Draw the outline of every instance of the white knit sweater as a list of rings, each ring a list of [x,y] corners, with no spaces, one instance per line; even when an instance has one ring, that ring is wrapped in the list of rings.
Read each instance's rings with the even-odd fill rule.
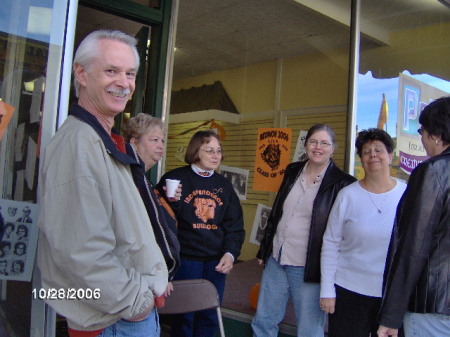
[[[392,231],[397,205],[406,187],[405,183],[397,181],[396,186],[389,192],[378,194],[371,193],[361,187],[359,180],[341,190],[338,195],[331,211],[323,241],[321,260],[321,298],[335,298],[335,284],[349,290],[366,296],[381,297],[382,291],[382,283],[386,257]]]

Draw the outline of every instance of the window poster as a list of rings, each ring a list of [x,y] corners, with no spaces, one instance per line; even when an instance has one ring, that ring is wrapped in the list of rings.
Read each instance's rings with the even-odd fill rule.
[[[4,102],[0,101],[0,140],[1,140],[5,131],[14,112],[15,108],[11,106]]]
[[[232,183],[233,188],[238,196],[240,200],[246,200],[247,196],[247,188],[248,182],[249,170],[224,165],[220,165],[219,172],[221,174],[228,180]]]
[[[292,129],[288,128],[259,128],[258,131],[254,175],[254,182],[253,186],[254,190],[277,192],[284,176],[285,168],[289,164],[292,133]]]
[[[299,136],[298,137],[295,151],[292,162],[300,161],[304,160],[304,156],[306,155],[305,142],[308,130],[300,130]]]
[[[440,97],[448,95],[449,94],[423,82],[403,74],[399,74],[399,81],[398,117],[397,130],[397,146],[396,150],[398,154],[400,167],[405,173],[410,174],[417,165],[428,158],[425,150],[422,144],[420,135],[417,133],[420,126],[419,117],[422,111],[431,101]]]
[[[37,204],[10,200],[0,199],[0,280],[31,281],[38,236],[38,228],[36,224],[38,218],[39,208]]]
[[[264,235],[265,229],[267,225],[267,223],[271,210],[271,208],[267,206],[258,203],[257,207],[253,225],[249,241],[254,244],[260,245],[260,243]]]

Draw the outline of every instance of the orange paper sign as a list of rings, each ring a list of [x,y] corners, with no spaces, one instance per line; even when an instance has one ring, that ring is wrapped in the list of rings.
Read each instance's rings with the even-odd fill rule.
[[[284,176],[285,169],[289,162],[292,132],[292,129],[288,128],[258,128],[258,134],[255,163],[254,176],[254,181],[253,188],[256,190],[277,192]]]
[[[1,101],[0,102],[0,140],[1,140],[6,129],[12,116],[15,109],[15,108]]]

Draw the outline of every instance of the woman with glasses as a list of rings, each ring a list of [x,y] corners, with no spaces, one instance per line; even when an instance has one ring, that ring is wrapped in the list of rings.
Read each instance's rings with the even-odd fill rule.
[[[243,227],[243,214],[239,199],[230,182],[223,176],[215,172],[223,159],[223,152],[220,138],[215,132],[208,130],[195,133],[188,144],[185,156],[185,162],[189,165],[167,172],[162,178],[157,186],[161,191],[165,184],[165,179],[176,179],[181,181],[182,189],[180,201],[168,201],[176,215],[178,222],[178,237],[181,247],[181,266],[174,279],[196,279],[201,278],[209,280],[216,286],[221,302],[223,297],[226,275],[232,270],[235,259],[239,256],[245,235]],[[212,309],[194,313],[178,315],[172,320],[171,336],[215,337],[218,327],[217,312]]]
[[[316,124],[309,129],[305,141],[307,160],[289,164],[286,169],[283,181],[277,195],[269,217],[257,256],[260,265],[265,264],[261,282],[257,311],[252,323],[254,337],[278,337],[278,325],[283,319],[289,297],[292,297],[297,321],[297,336],[310,337],[324,337],[325,314],[319,307],[320,275],[320,256],[323,234],[325,230],[330,210],[339,191],[357,179],[338,169],[331,158],[336,148],[335,134],[332,128],[323,124]]]
[[[19,241],[24,241],[28,240],[28,229],[26,225],[20,224],[19,224],[16,231],[16,240]]]
[[[352,184],[340,191],[330,213],[326,230],[323,239],[321,258],[321,307],[329,316],[328,337],[364,337],[375,336],[378,327],[377,316],[381,302],[383,273],[397,205],[407,185],[390,176],[390,166],[393,157],[394,143],[391,137],[383,130],[373,128],[359,132],[355,145],[365,173],[363,179]]]
[[[398,336],[398,328],[403,324],[406,336],[450,336],[450,284],[449,280],[450,252],[450,95],[433,101],[423,109],[419,117],[421,141],[430,158],[417,166],[412,172],[408,182],[408,187],[399,205],[389,251],[389,257],[385,271],[385,286],[379,320],[381,325],[378,331],[378,337]]]

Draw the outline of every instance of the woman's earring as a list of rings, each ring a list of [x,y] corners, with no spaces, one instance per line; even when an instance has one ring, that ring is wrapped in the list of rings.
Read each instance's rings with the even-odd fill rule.
[[[435,142],[437,146],[438,143],[438,140],[436,138]]]

